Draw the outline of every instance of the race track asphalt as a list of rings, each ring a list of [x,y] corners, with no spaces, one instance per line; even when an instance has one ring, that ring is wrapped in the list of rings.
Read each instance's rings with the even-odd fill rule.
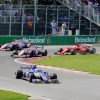
[[[27,81],[23,80],[15,79],[15,73],[16,71],[20,66],[21,65],[13,61],[16,59],[10,57],[11,52],[8,52],[0,51],[0,89],[9,90],[25,94],[32,96],[36,99],[34,100],[100,100],[100,76],[98,75],[92,75],[82,72],[62,71],[64,70],[49,69],[43,68],[46,72],[47,71],[50,73],[57,73],[58,77],[58,78],[60,82],[59,84],[38,84],[30,83]],[[49,55],[53,55],[52,51],[53,52],[55,51],[60,47],[54,47],[50,46],[52,47],[45,47],[45,48],[50,50]],[[99,53],[100,49],[99,47],[95,47],[97,48],[97,53]]]

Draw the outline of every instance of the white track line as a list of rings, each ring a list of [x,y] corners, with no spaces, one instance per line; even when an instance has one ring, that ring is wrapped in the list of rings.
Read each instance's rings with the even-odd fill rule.
[[[79,71],[71,70],[63,68],[54,67],[50,66],[38,65],[38,67],[46,68],[58,70],[62,71],[71,72],[71,73],[74,72],[72,73],[83,74],[89,74],[86,72]],[[24,62],[19,59],[15,59],[15,62],[21,64],[30,65],[34,65],[27,62]]]

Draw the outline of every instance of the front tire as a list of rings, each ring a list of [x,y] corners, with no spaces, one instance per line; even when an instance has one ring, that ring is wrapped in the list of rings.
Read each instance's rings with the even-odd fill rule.
[[[16,74],[16,79],[21,79],[23,75],[23,71],[22,70],[18,70]]]
[[[32,51],[29,55],[29,57],[35,57],[36,55],[36,51]]]
[[[14,55],[18,55],[18,51],[16,50],[12,52],[11,57],[16,56]]]
[[[33,78],[35,80],[36,78],[33,72],[30,76],[28,81],[31,83],[33,82]],[[36,81],[34,81],[34,82],[35,82]]]

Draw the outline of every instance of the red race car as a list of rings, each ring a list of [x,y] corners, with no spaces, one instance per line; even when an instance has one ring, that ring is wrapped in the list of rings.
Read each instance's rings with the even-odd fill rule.
[[[60,48],[57,52],[53,53],[57,55],[62,55],[67,54],[76,55],[77,53],[80,54],[95,54],[96,53],[96,49],[93,47],[89,45],[83,45],[85,44],[81,45],[83,44],[77,44],[77,45],[65,48],[65,49]]]

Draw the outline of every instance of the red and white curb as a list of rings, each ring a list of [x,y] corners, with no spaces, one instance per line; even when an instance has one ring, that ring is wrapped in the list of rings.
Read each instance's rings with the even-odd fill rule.
[[[51,69],[63,71],[69,72],[73,73],[72,72],[74,73],[81,74],[89,74],[86,72],[78,71],[66,69],[65,68],[61,68],[49,66],[41,65],[36,65],[39,67]],[[15,59],[15,62],[20,64],[27,65],[35,65],[28,62],[21,61],[21,59]]]
[[[53,100],[48,98],[42,97],[37,98],[31,97],[29,97],[28,100]]]

